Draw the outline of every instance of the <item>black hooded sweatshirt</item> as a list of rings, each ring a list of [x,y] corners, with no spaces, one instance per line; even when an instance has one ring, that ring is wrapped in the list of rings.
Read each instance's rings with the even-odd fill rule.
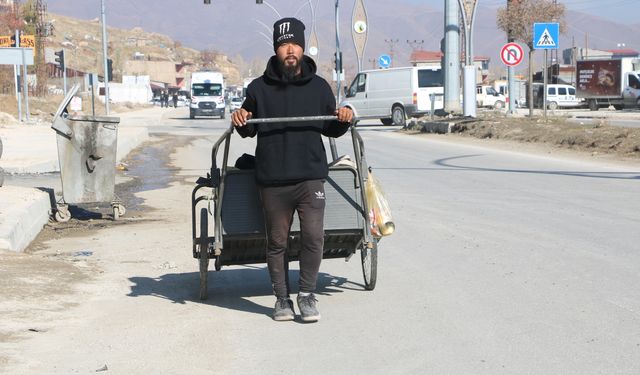
[[[266,186],[288,185],[308,180],[325,179],[328,174],[327,158],[321,135],[336,137],[343,135],[349,128],[349,123],[334,121],[321,121],[250,124],[237,128],[238,133],[243,137],[258,135],[255,156],[256,180],[259,185]],[[302,73],[295,80],[287,82],[282,78],[277,57],[272,56],[263,75],[249,84],[242,108],[252,113],[255,118],[333,115],[336,108],[335,99],[328,83],[322,78],[316,75],[316,63],[310,58],[304,55],[301,63]]]

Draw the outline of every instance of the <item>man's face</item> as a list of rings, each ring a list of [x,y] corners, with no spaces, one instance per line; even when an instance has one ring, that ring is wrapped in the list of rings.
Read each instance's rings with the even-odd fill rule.
[[[300,63],[302,59],[303,55],[303,51],[302,47],[294,43],[285,43],[276,48],[276,55],[282,66],[287,73],[292,73],[296,75],[300,73]]]

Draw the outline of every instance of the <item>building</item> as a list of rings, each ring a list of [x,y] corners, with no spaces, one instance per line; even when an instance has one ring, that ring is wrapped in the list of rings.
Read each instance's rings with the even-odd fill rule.
[[[632,49],[597,50],[593,49],[575,47],[573,48],[565,49],[562,54],[563,58],[563,64],[568,65],[575,65],[577,60],[600,59],[614,59],[628,57],[635,58],[640,57],[640,53]]]
[[[15,2],[14,0],[0,0],[0,8],[4,9],[8,8],[12,8],[14,6]]]
[[[410,57],[410,64],[413,66],[421,66],[439,69],[441,69],[442,65],[443,53],[439,51],[414,50]],[[474,64],[477,70],[476,77],[476,82],[480,83],[485,81],[488,77],[489,73],[489,68],[490,58],[482,56],[474,56]],[[464,55],[461,58],[461,64],[464,64]]]
[[[186,80],[194,64],[190,62],[184,62],[179,63],[168,61],[129,60],[124,63],[123,70],[123,75],[140,76],[149,76],[154,93],[164,90],[175,91],[186,89]]]

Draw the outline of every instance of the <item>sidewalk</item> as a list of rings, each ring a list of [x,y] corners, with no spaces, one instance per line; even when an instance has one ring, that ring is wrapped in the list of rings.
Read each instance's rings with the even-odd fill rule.
[[[23,251],[38,234],[49,220],[52,210],[51,198],[48,193],[36,188],[8,186],[0,186],[0,250]],[[59,172],[56,135],[50,123],[27,124],[23,123],[18,125],[0,125],[0,138],[3,144],[3,151],[0,157],[0,167],[4,169],[4,174],[34,174]],[[125,113],[112,113],[110,117],[120,117],[120,123],[118,127],[117,150],[117,161],[124,159],[128,153],[148,138],[148,126],[159,123],[163,112],[156,107]]]

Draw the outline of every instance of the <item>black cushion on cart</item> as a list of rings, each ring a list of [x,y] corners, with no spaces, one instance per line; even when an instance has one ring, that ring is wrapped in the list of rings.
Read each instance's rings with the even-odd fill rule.
[[[245,153],[237,159],[235,163],[235,167],[242,170],[253,169],[255,169],[255,156]]]

